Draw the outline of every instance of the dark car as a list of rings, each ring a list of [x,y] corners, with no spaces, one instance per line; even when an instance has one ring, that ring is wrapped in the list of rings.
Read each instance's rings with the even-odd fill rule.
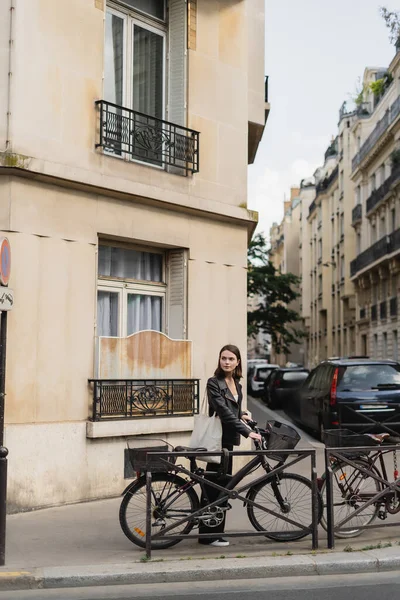
[[[316,431],[322,440],[324,429],[345,428],[361,433],[370,433],[385,432],[389,428],[400,433],[400,363],[388,360],[375,360],[364,358],[335,358],[323,362],[313,369],[297,394],[294,402],[287,406],[287,411],[290,417],[309,429]]]
[[[280,368],[273,370],[265,383],[263,399],[270,408],[286,408],[291,402],[294,395],[294,391],[298,389],[308,377],[309,371],[304,368],[293,367],[289,368]]]

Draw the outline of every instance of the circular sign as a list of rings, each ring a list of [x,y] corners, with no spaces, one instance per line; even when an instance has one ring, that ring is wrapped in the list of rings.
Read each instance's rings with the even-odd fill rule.
[[[6,238],[0,238],[0,282],[2,286],[7,286],[9,281],[11,269],[11,250],[9,240]]]

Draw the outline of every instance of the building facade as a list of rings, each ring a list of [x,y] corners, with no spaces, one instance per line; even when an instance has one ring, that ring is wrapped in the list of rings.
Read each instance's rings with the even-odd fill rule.
[[[356,337],[357,352],[377,358],[392,358],[399,361],[399,344],[398,339],[400,332],[399,305],[400,287],[400,71],[400,52],[397,52],[387,70],[367,69],[364,74],[364,100],[370,108],[370,115],[354,124],[352,131],[357,144],[357,151],[353,157],[351,177],[354,188],[354,203],[352,220],[355,233],[356,254],[350,265],[350,275],[356,289],[357,330]],[[371,82],[384,82],[379,95],[371,89]]]
[[[247,245],[258,217],[247,209],[247,164],[253,161],[269,109],[264,88],[264,1],[218,0],[72,0],[66,4],[49,0],[6,0],[0,6],[0,230],[11,242],[13,267],[10,283],[15,295],[15,307],[9,317],[5,446],[9,448],[9,509],[13,511],[115,495],[122,491],[129,466],[124,458],[125,442],[133,436],[159,436],[174,444],[187,441],[205,381],[215,369],[219,347],[229,342],[246,349],[246,285]]]

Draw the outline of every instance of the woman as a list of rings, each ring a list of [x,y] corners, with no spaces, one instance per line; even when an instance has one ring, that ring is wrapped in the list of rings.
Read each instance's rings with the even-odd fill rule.
[[[240,436],[261,441],[261,437],[242,422],[250,419],[249,415],[240,408],[243,400],[242,389],[239,381],[242,376],[241,356],[238,348],[233,345],[226,345],[220,350],[217,368],[213,376],[207,381],[207,391],[209,407],[209,415],[217,414],[221,421],[222,427],[222,447],[230,451],[240,444]],[[199,534],[212,533],[224,533],[226,510],[224,516],[222,522],[215,527],[211,527],[201,522],[199,528]],[[202,505],[204,506],[215,501],[220,493],[215,487],[205,486],[205,492],[208,498],[202,496]],[[199,538],[199,543],[219,547],[228,546],[230,542],[222,538]],[[216,471],[216,475],[211,478],[222,487],[228,479],[217,473],[221,466],[211,463],[207,463],[207,471]],[[232,457],[230,457],[227,474],[232,474]],[[220,506],[227,506],[226,501]]]

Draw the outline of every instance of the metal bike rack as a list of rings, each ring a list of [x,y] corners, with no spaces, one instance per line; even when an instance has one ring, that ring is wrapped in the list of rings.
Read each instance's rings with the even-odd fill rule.
[[[370,446],[366,446],[339,448],[325,448],[326,497],[327,504],[326,508],[328,548],[333,549],[335,545],[334,533],[345,526],[349,521],[360,514],[372,505],[378,502],[391,492],[397,492],[400,496],[400,479],[392,483],[377,473],[372,469],[364,468],[357,462],[356,454],[360,453],[360,458],[363,458],[362,454],[381,451],[385,455],[391,452],[400,450],[400,445],[382,445]],[[332,459],[338,461],[345,466],[348,465],[358,470],[378,482],[383,488],[370,498],[352,513],[338,523],[334,522],[333,478]],[[358,529],[371,529],[389,527],[400,525],[400,522],[391,522],[387,523],[380,522],[376,524],[355,526]]]
[[[183,523],[200,515],[203,511],[218,505],[224,501],[238,499],[282,520],[310,533],[312,537],[312,549],[318,549],[318,506],[319,494],[316,467],[316,452],[314,448],[309,450],[270,450],[248,451],[233,451],[228,454],[233,457],[240,456],[254,457],[258,455],[267,455],[271,458],[275,455],[287,455],[290,460],[272,469],[265,481],[285,471],[290,467],[309,457],[311,462],[310,475],[310,480],[312,488],[312,509],[311,513],[312,523],[310,527],[306,527],[285,515],[265,508],[242,494],[252,487],[259,479],[246,483],[239,482],[238,489],[229,489],[207,479],[206,485],[217,489],[226,495],[170,525],[160,532],[151,536],[151,496],[152,472],[146,468],[146,557],[150,560],[152,551],[151,546],[152,540],[182,539],[217,538],[221,537],[221,533],[211,534],[186,534],[174,535],[172,530]],[[147,452],[147,462],[160,461],[165,462],[167,467],[170,458],[194,458],[200,454],[197,452]],[[174,464],[169,470],[177,474],[184,474],[200,483],[205,481],[203,477],[178,464]],[[252,530],[244,532],[224,532],[224,538],[233,537],[265,536],[265,532]],[[207,456],[223,456],[223,452],[207,452]]]

